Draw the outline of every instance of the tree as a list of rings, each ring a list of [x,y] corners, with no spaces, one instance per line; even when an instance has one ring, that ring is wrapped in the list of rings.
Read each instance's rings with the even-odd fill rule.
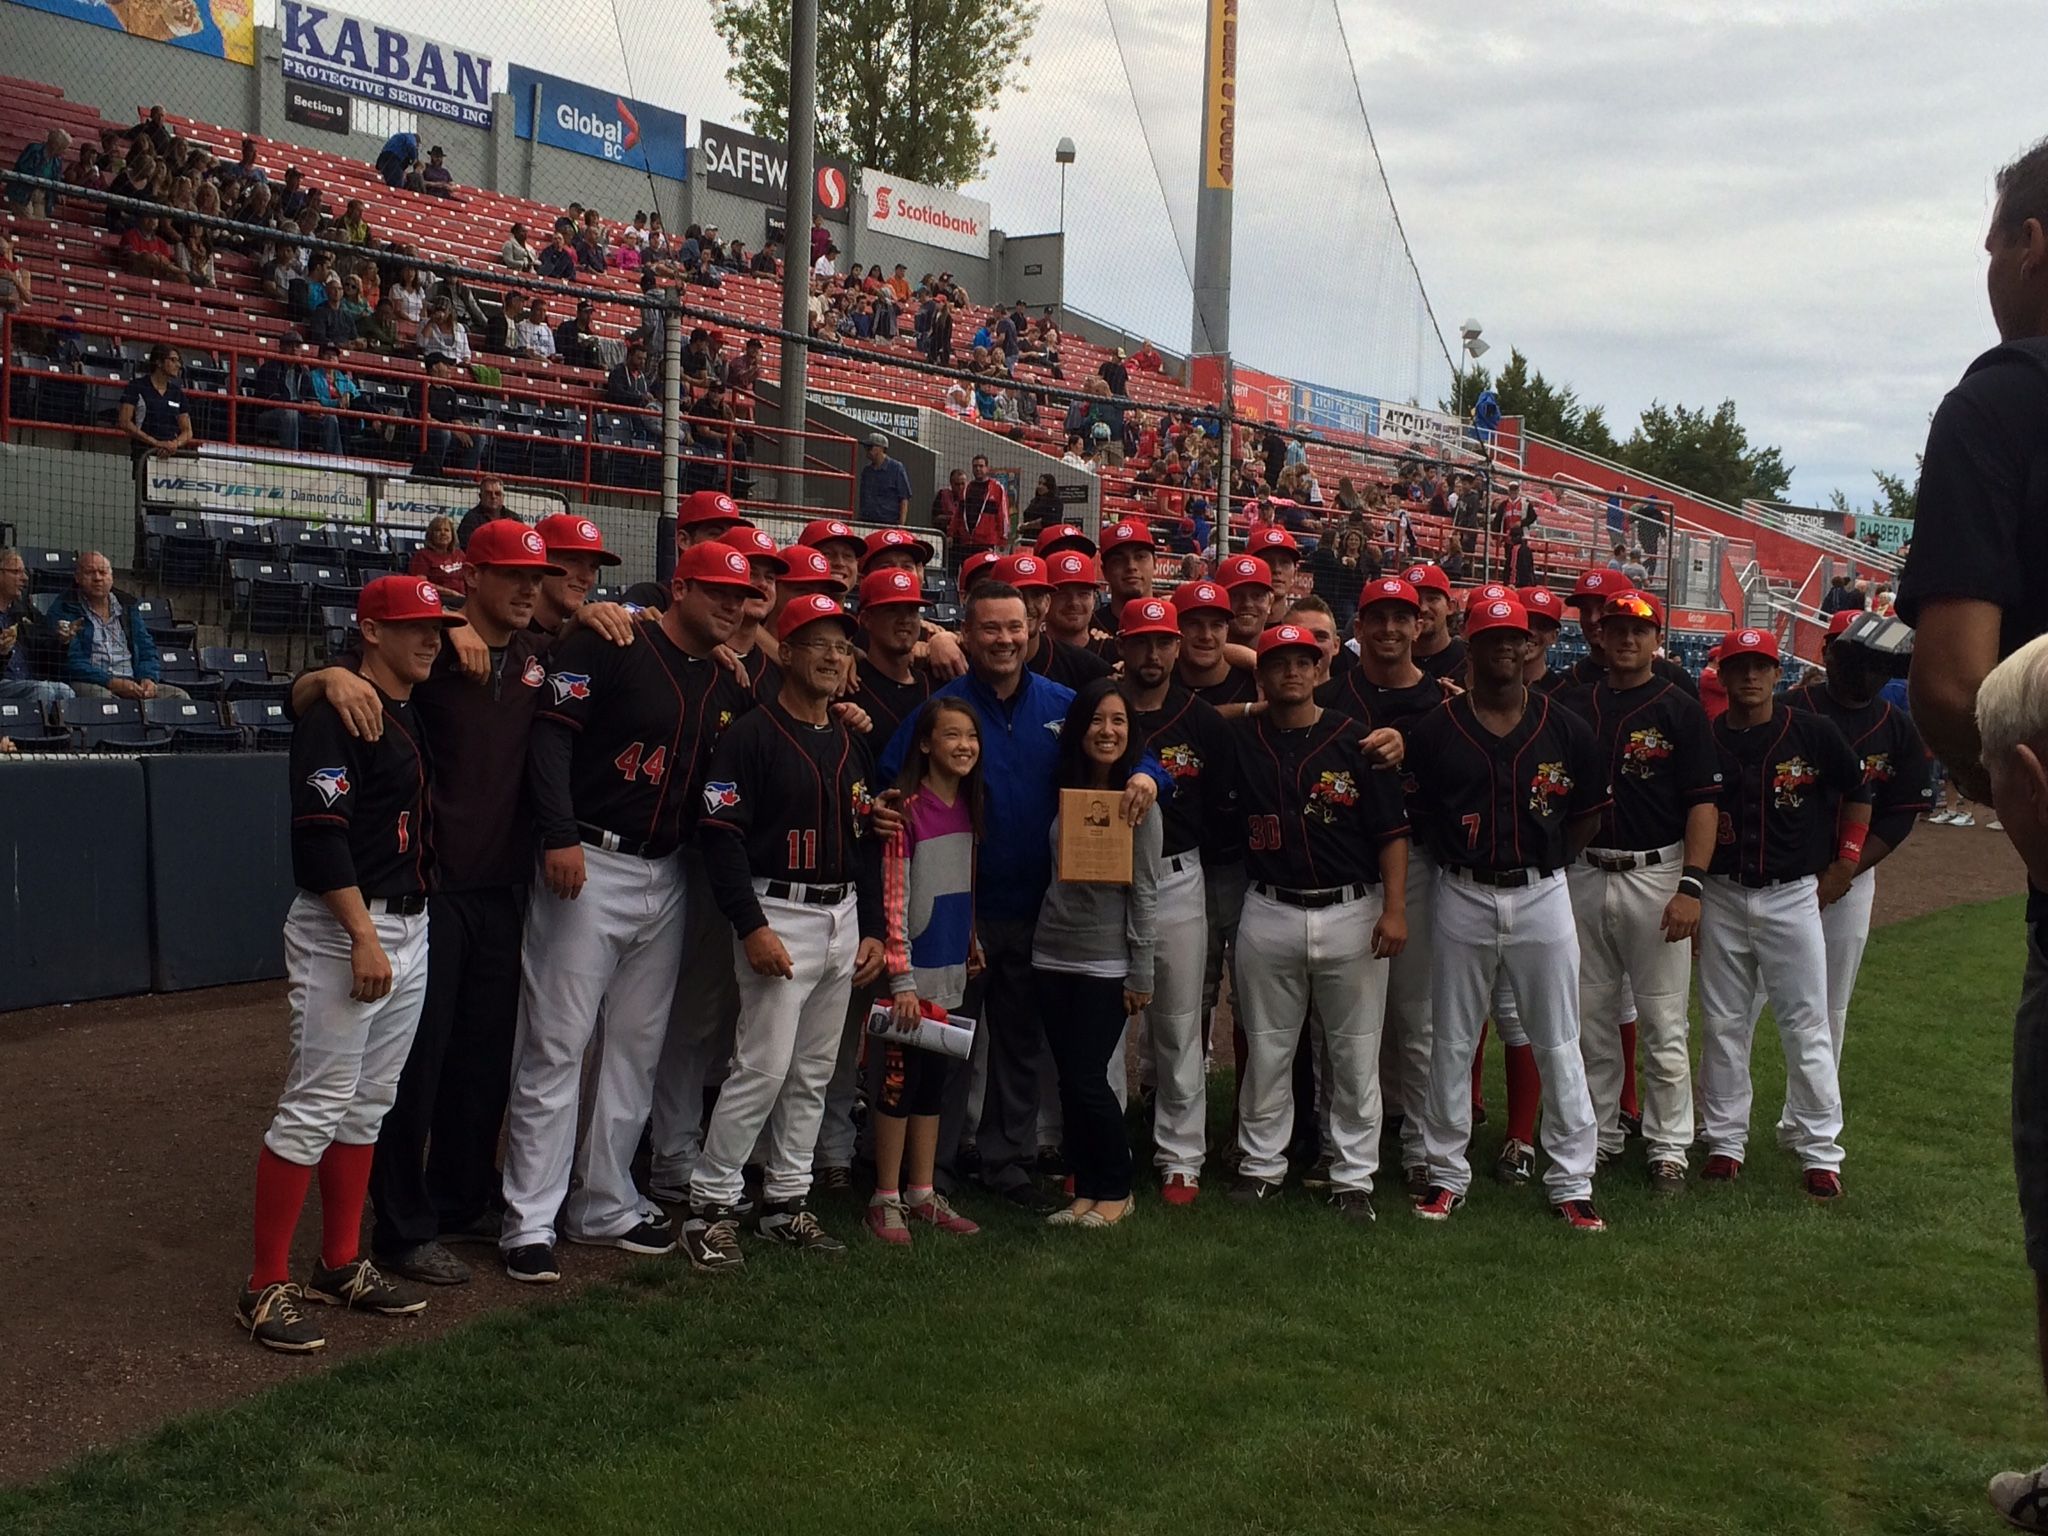
[[[1880,488],[1880,496],[1867,510],[1869,514],[1910,521],[1915,518],[1917,510],[1917,486],[1921,456],[1916,454],[1916,472],[1913,482],[1908,482],[1904,477],[1881,470],[1871,471]],[[1852,515],[1859,511],[1838,487],[1830,492],[1829,505],[1834,511]]]
[[[1023,51],[1039,15],[1037,0],[838,0],[820,11],[818,34],[817,146],[823,154],[937,185],[954,187],[978,177],[993,152],[993,140],[977,114],[995,110],[1004,89],[1022,90],[1021,75],[1031,60]],[[726,77],[750,104],[749,124],[757,133],[788,138],[790,0],[713,0],[713,23],[734,59]]]
[[[1655,401],[1642,414],[1636,429],[1616,457],[1630,468],[1714,499],[1736,504],[1746,499],[1779,500],[1790,481],[1791,472],[1777,446],[1752,448],[1736,415],[1735,402],[1725,399],[1713,412]]]
[[[1496,381],[1482,365],[1467,368],[1452,399],[1441,407],[1448,413],[1464,416],[1485,389],[1494,388],[1504,416],[1522,416],[1529,430],[1590,453],[1612,458],[1618,447],[1606,425],[1603,406],[1583,407],[1569,385],[1552,383],[1539,371],[1533,371],[1525,355],[1513,348],[1508,363]]]

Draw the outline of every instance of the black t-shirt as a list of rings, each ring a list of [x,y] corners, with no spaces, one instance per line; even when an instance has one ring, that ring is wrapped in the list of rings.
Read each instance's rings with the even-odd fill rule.
[[[295,723],[290,749],[292,862],[295,884],[316,895],[356,886],[367,899],[422,895],[428,891],[432,867],[428,798],[428,762],[411,704],[381,695],[384,730],[374,743],[350,734],[333,707],[322,698]]]
[[[1506,736],[1496,736],[1478,721],[1471,695],[1460,695],[1415,722],[1408,732],[1406,765],[1414,779],[1439,859],[1446,864],[1497,871],[1530,866],[1545,870],[1561,869],[1569,860],[1567,825],[1579,816],[1606,808],[1610,796],[1605,762],[1587,723],[1546,696],[1528,693],[1522,720]]]
[[[1170,857],[1200,846],[1205,854],[1216,844],[1232,814],[1234,756],[1227,725],[1212,707],[1177,684],[1170,684],[1161,708],[1135,714],[1147,747],[1173,782],[1174,793],[1165,801],[1162,853]]]
[[[1468,643],[1461,637],[1453,637],[1447,646],[1430,656],[1415,654],[1413,660],[1415,665],[1433,678],[1457,678],[1463,673],[1468,657]]]
[[[1793,709],[1809,709],[1836,724],[1861,763],[1864,781],[1871,791],[1873,808],[1871,834],[1895,849],[1911,832],[1919,815],[1932,801],[1931,758],[1910,718],[1881,696],[1855,708],[1842,703],[1831,694],[1823,681],[1812,681],[1786,692],[1783,702]]]
[[[1642,852],[1682,842],[1688,813],[1694,805],[1717,803],[1721,792],[1720,761],[1703,707],[1675,685],[1653,675],[1646,683],[1623,692],[1605,680],[1588,689],[1572,689],[1555,695],[1555,701],[1588,721],[1605,758],[1613,797],[1591,842],[1596,848]]]
[[[1041,631],[1039,645],[1029,661],[1030,669],[1077,692],[1090,681],[1111,675],[1113,667],[1094,652],[1057,639],[1048,631]]]
[[[873,850],[872,819],[876,771],[867,743],[834,718],[821,727],[794,719],[777,699],[768,699],[727,731],[716,747],[702,788],[701,841],[715,900],[741,939],[767,924],[751,881],[756,878],[819,885],[859,883],[862,936],[880,937],[879,862]]]
[[[1293,730],[1278,729],[1268,715],[1248,716],[1227,725],[1235,750],[1237,803],[1244,831],[1249,879],[1287,889],[1311,891],[1380,880],[1379,851],[1386,842],[1409,835],[1405,807],[1397,774],[1377,771],[1360,748],[1358,722],[1333,710],[1324,710],[1314,724]]]
[[[915,714],[932,694],[935,686],[928,674],[913,664],[909,682],[898,682],[883,674],[863,653],[858,670],[858,686],[851,699],[872,718],[873,726],[869,741],[883,744],[891,739],[901,724]]]
[[[1836,725],[1813,712],[1774,705],[1770,718],[1746,730],[1732,727],[1727,713],[1714,720],[1711,729],[1720,758],[1723,783],[1717,845],[1710,868],[1713,874],[1779,880],[1816,875],[1832,862],[1837,844],[1838,804],[1871,799],[1861,763]]]
[[[121,403],[133,406],[135,424],[148,436],[161,440],[174,440],[180,432],[179,418],[190,414],[179,379],[171,379],[164,390],[158,391],[150,375],[144,374],[130,381],[120,397]]]

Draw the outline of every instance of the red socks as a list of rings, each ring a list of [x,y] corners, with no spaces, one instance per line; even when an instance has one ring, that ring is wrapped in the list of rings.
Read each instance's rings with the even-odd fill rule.
[[[260,1150],[255,1185],[254,1256],[250,1285],[256,1291],[289,1278],[289,1247],[315,1170],[311,1167],[292,1163],[276,1155],[266,1145]]]
[[[331,1269],[354,1261],[358,1255],[362,1220],[375,1149],[374,1143],[355,1145],[336,1142],[329,1146],[318,1167],[322,1207],[322,1263]]]
[[[1620,1109],[1630,1116],[1640,1116],[1637,1079],[1636,1056],[1638,1032],[1636,1020],[1629,1020],[1619,1025],[1624,1061],[1624,1080],[1621,1092]]]
[[[1508,1112],[1508,1137],[1532,1145],[1540,1100],[1540,1079],[1532,1045],[1508,1045],[1506,1049],[1506,1069]]]

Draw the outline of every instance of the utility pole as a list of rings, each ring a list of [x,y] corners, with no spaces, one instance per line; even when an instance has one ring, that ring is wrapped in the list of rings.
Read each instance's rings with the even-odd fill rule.
[[[787,336],[806,337],[809,329],[810,231],[815,191],[815,120],[817,62],[817,0],[791,0],[790,99],[788,118],[788,167],[785,204],[785,252],[783,285],[782,328]],[[803,502],[805,439],[800,435],[807,422],[807,345],[801,340],[784,340],[779,381],[785,430],[781,458],[787,482],[780,490],[780,499],[791,504]]]

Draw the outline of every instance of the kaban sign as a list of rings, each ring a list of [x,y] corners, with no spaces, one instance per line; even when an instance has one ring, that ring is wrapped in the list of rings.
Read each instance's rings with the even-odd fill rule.
[[[515,136],[680,181],[688,179],[688,148],[684,115],[515,64],[508,66],[509,91],[515,102]],[[539,89],[539,115],[535,116],[535,87]]]
[[[699,156],[704,166],[706,188],[781,207],[785,205],[788,173],[788,150],[783,142],[706,121],[700,125]],[[851,169],[845,162],[821,157],[815,159],[814,207],[817,213],[831,222],[848,223]]]
[[[863,168],[859,176],[864,229],[964,254],[986,258],[989,252],[990,204],[957,191],[931,186],[873,168]]]
[[[404,30],[364,21],[297,0],[281,0],[279,17],[285,78],[327,87],[396,107],[486,129],[492,125],[493,64],[490,58]]]

